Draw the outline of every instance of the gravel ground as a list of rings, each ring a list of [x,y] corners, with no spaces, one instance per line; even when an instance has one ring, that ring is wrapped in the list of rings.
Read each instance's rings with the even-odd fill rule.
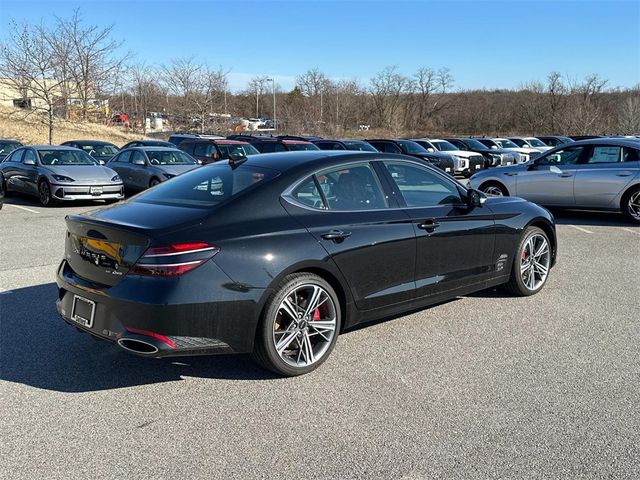
[[[54,271],[63,253],[64,215],[89,210],[91,205],[45,209],[28,200],[11,198],[0,213],[0,459],[0,478],[241,478],[640,478],[640,279],[640,229],[626,224],[615,214],[557,212],[560,257],[543,292],[531,298],[513,298],[494,290],[463,297],[410,315],[377,323],[343,334],[329,360],[316,373],[293,379],[278,379],[254,366],[246,356],[220,356],[173,361],[137,358],[79,333],[56,315]]]

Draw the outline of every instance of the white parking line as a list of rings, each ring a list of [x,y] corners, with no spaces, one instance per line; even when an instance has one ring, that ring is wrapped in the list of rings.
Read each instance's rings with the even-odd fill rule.
[[[595,233],[591,231],[581,227],[574,225],[568,225],[584,233],[591,234]]]
[[[639,235],[640,235],[640,229],[636,229],[636,230],[629,228],[623,227],[623,230]]]
[[[10,204],[6,204],[5,202],[5,206],[8,206],[13,207],[27,211],[33,213],[40,213],[40,212],[29,208],[18,205]]]

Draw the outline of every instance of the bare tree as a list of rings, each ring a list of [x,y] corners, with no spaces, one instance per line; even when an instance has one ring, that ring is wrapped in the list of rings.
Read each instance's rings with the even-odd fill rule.
[[[254,95],[255,100],[256,112],[256,117],[259,118],[260,116],[260,99],[264,94],[268,92],[269,76],[254,76],[249,82],[247,88],[247,94]]]
[[[66,89],[68,89],[67,75],[73,82],[73,95],[79,100],[82,118],[86,120],[93,100],[110,92],[123,68],[127,55],[117,55],[121,43],[112,39],[113,25],[102,27],[84,24],[79,10],[76,10],[70,19],[57,18],[56,36],[48,35],[48,41],[54,46],[53,50],[58,56],[57,63],[64,64]]]
[[[373,77],[370,81],[370,92],[372,96],[376,115],[379,124],[392,130],[398,130],[398,116],[403,94],[409,90],[411,85],[410,79],[398,73],[396,66],[389,66],[384,69]]]
[[[19,92],[23,99],[24,104],[30,111],[44,114],[44,121],[48,128],[48,142],[53,144],[54,122],[54,114],[56,107],[60,104],[61,94],[61,82],[56,76],[56,66],[54,53],[51,46],[41,34],[41,27],[35,27],[27,25],[19,26],[15,23],[11,25],[9,39],[0,48],[0,75],[2,83]]]
[[[635,89],[634,94],[628,96],[620,106],[618,116],[617,129],[620,134],[640,134],[640,86]]]

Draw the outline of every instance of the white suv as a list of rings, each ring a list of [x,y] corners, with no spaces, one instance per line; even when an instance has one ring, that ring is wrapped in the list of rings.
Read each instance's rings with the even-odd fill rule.
[[[454,174],[469,177],[474,173],[486,167],[484,156],[475,152],[461,150],[446,140],[438,139],[421,138],[414,140],[425,148],[430,151],[436,151],[453,155],[459,160],[455,169]]]

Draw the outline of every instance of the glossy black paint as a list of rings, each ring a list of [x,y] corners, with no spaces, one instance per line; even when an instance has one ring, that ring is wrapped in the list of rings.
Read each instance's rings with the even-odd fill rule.
[[[155,356],[251,351],[257,325],[265,302],[286,274],[302,271],[317,273],[331,283],[340,299],[344,327],[433,304],[459,295],[507,282],[520,233],[530,224],[538,225],[550,235],[555,260],[556,246],[554,219],[547,210],[517,198],[491,198],[482,206],[467,206],[467,190],[446,174],[411,157],[378,153],[317,151],[251,156],[243,165],[265,167],[281,173],[218,208],[193,208],[144,203],[135,199],[81,216],[68,216],[65,258],[58,270],[57,281],[59,288],[58,309],[67,322],[102,339],[115,341],[128,335],[125,326],[152,332],[187,343],[174,349],[164,347]],[[321,170],[369,161],[388,199],[388,208],[378,210],[340,211],[313,208],[297,203],[290,193],[292,188]],[[208,241],[221,250],[204,265],[178,278],[145,277],[131,274],[129,270],[147,247],[192,241]],[[453,185],[460,192],[460,202],[456,205],[409,208],[381,161],[390,159],[422,166]],[[122,243],[118,268],[98,267],[78,254],[77,238]],[[74,294],[96,302],[96,319],[91,330],[73,323],[70,316]],[[351,233],[344,239],[326,239],[325,234],[337,230]],[[186,337],[199,339],[201,347],[189,346]],[[430,221],[437,226],[425,228]],[[201,169],[216,168],[219,163]]]

